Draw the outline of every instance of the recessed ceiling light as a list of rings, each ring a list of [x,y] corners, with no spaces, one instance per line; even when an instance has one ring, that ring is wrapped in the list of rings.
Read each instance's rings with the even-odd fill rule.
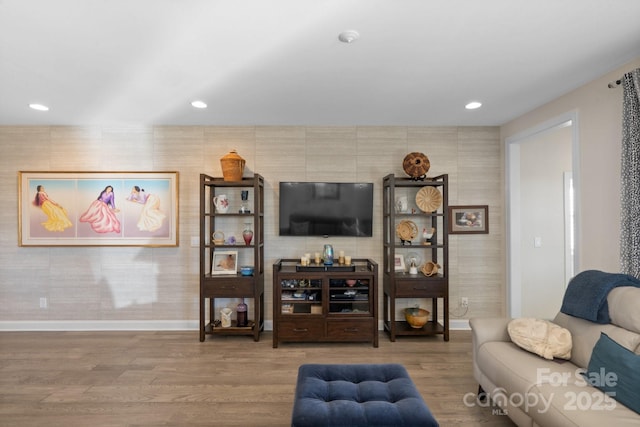
[[[207,108],[207,104],[206,103],[202,101],[196,100],[195,102],[194,100],[191,104],[194,108],[203,109]]]
[[[341,42],[346,43],[351,43],[359,39],[360,35],[357,31],[353,30],[348,30],[341,33],[340,33],[338,38]]]
[[[482,103],[477,101],[473,101],[466,104],[465,108],[470,110],[480,108],[482,105]]]
[[[32,109],[40,111],[48,111],[49,109],[50,108],[46,106],[41,104],[33,103],[28,106]]]

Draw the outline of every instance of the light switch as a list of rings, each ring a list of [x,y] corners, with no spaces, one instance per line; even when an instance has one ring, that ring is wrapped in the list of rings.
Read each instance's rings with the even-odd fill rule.
[[[197,236],[191,236],[191,247],[198,247],[199,245],[199,237]]]
[[[542,245],[542,241],[541,237],[535,237],[534,240],[534,247],[536,248],[540,248]]]

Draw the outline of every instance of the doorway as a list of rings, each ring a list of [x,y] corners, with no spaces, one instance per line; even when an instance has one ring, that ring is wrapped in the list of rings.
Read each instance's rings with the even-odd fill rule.
[[[577,114],[573,111],[506,139],[506,147],[507,241],[507,290],[508,312],[511,317],[530,317],[552,319],[559,310],[567,283],[576,270],[576,242],[579,214],[577,209],[579,192]]]

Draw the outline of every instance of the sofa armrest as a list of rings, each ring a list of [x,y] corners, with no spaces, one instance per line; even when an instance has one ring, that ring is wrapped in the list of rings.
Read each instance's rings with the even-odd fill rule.
[[[475,347],[479,347],[484,343],[493,341],[510,342],[511,340],[507,329],[508,323],[513,319],[507,318],[472,318],[469,322],[472,332],[473,341]]]

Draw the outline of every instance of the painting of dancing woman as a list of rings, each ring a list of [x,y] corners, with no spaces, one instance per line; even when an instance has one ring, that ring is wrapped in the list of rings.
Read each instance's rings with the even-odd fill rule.
[[[92,202],[89,207],[81,216],[79,220],[90,224],[91,228],[98,233],[109,233],[111,232],[120,233],[121,227],[120,222],[116,215],[119,211],[115,205],[115,194],[111,185],[107,185],[100,193],[97,199]]]
[[[26,246],[178,246],[178,172],[144,172],[20,171],[18,191],[18,245]]]
[[[73,226],[72,222],[69,219],[66,209],[49,197],[43,185],[37,185],[37,192],[33,204],[42,209],[42,212],[47,216],[47,220],[41,223],[46,230],[54,232],[61,232],[68,228]]]
[[[143,188],[135,184],[126,200],[141,204],[142,208],[137,222],[137,226],[140,231],[146,231],[153,232],[161,228],[166,215],[160,210],[160,197],[153,193],[146,193]]]

